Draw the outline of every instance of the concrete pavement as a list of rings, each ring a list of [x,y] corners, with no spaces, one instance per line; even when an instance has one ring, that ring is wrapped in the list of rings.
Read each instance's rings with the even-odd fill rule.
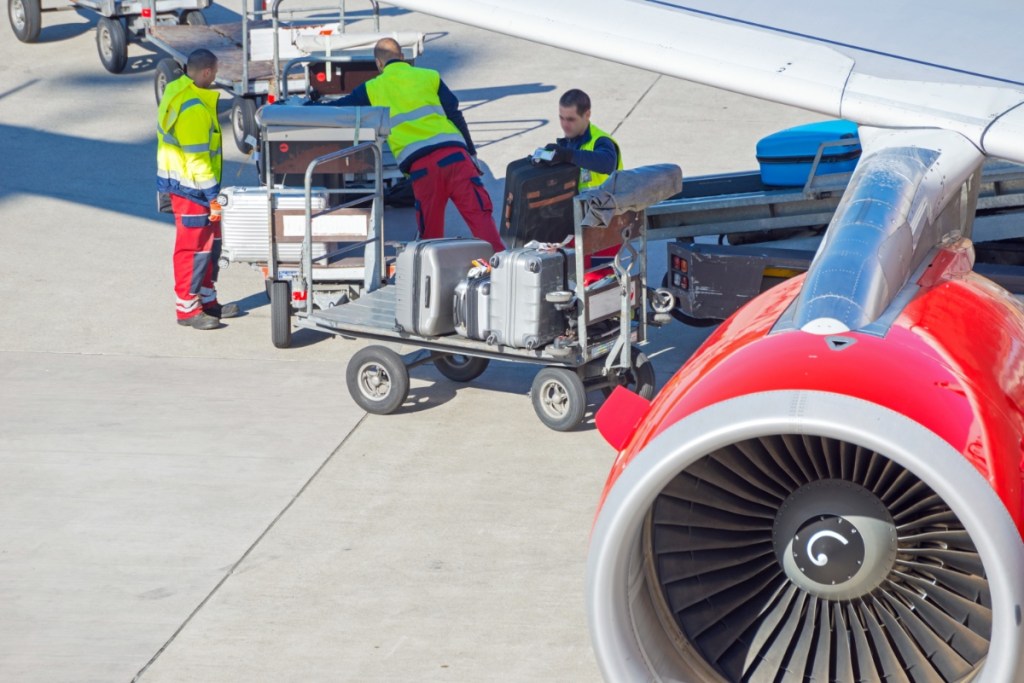
[[[174,321],[170,261],[174,223],[154,211],[153,67],[159,55],[133,44],[126,74],[108,75],[95,53],[95,15],[44,13],[41,43],[21,45],[8,27],[0,28],[0,232],[4,267],[0,275],[0,663],[0,679],[23,681],[535,681],[598,680],[583,612],[583,573],[589,526],[613,453],[589,423],[571,434],[552,433],[535,418],[527,393],[536,368],[497,362],[477,381],[458,388],[427,366],[414,369],[410,402],[395,416],[367,416],[359,411],[344,388],[344,364],[363,343],[298,332],[295,347],[281,351],[271,346],[269,310],[258,273],[236,265],[223,271],[220,283],[222,301],[240,301],[247,314],[212,333],[180,328]],[[591,93],[595,122],[616,135],[628,165],[679,162],[687,175],[751,168],[757,138],[816,116],[386,7],[383,29],[424,31],[430,37],[419,64],[438,69],[462,101],[494,198],[500,197],[506,163],[558,137],[557,96],[572,86]],[[707,334],[675,324],[658,331],[649,347],[661,385]],[[256,172],[227,136],[224,184],[255,185]],[[409,211],[388,213],[391,236],[408,234]],[[208,9],[210,22],[234,20],[238,2]],[[652,279],[664,269],[664,246],[651,244]],[[369,3],[350,3],[350,14],[365,16]],[[453,232],[466,232],[453,210]],[[371,30],[365,17],[353,29]]]

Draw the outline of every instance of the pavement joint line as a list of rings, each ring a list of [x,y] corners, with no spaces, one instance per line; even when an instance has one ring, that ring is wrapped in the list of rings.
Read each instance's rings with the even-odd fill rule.
[[[610,135],[614,136],[621,126],[626,122],[633,112],[642,102],[651,91],[657,83],[661,80],[662,76],[659,73],[649,87],[645,90],[626,114],[619,122],[611,132]]]
[[[288,502],[217,583],[141,669],[135,674],[130,683],[137,683],[146,672],[175,640],[180,634],[234,573],[237,569],[290,509],[334,457],[345,445],[366,419],[369,413],[363,415]]]
[[[146,360],[204,360],[230,362],[301,363],[307,365],[319,363],[333,365],[337,363],[337,359],[310,359],[303,357],[284,357],[266,358],[251,356],[220,356],[168,354],[146,355],[127,352],[116,353],[79,351],[18,349],[0,349],[0,356],[6,356],[20,354],[74,356],[84,357],[119,358],[124,358]]]

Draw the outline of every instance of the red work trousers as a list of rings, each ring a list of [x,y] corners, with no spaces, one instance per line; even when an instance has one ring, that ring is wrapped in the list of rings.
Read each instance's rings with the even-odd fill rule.
[[[171,206],[175,216],[176,234],[173,262],[177,319],[187,319],[200,314],[205,306],[216,303],[215,283],[218,273],[221,248],[221,229],[219,221],[213,223],[209,219],[209,208],[177,195],[171,195]]]
[[[449,198],[453,201],[474,236],[491,244],[496,252],[505,250],[492,214],[493,206],[490,197],[482,183],[479,172],[466,150],[458,148],[449,147],[439,149],[413,162],[410,168],[410,176],[416,201],[419,235],[423,240],[444,236],[445,209]]]

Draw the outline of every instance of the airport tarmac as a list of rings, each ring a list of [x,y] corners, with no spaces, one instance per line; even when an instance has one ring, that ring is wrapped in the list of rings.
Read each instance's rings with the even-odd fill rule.
[[[535,416],[527,394],[537,367],[495,362],[479,380],[457,387],[427,365],[414,369],[409,403],[391,416],[366,415],[350,399],[344,383],[345,363],[364,343],[299,332],[289,350],[271,346],[269,305],[259,273],[235,264],[220,274],[221,301],[239,301],[246,314],[216,331],[199,332],[175,325],[171,272],[173,218],[154,212],[154,52],[132,44],[127,72],[115,76],[103,70],[95,49],[95,14],[46,12],[39,44],[21,44],[8,26],[0,27],[0,255],[0,520],[0,681],[594,681],[600,678],[590,647],[583,602],[588,530],[614,453],[588,421],[570,434],[549,431]],[[780,128],[821,119],[814,115],[384,6],[381,29],[425,32],[428,40],[419,65],[438,69],[463,105],[494,199],[500,197],[507,163],[558,137],[557,98],[566,88],[582,87],[594,99],[593,119],[619,141],[627,167],[673,161],[687,175],[753,169],[755,140]],[[709,332],[673,323],[655,333],[646,350],[655,362],[660,387]],[[223,185],[257,185],[255,166],[235,149],[228,131]],[[386,214],[388,238],[411,238],[411,209]],[[367,2],[349,3],[350,30],[371,31]],[[236,20],[241,6],[235,0],[206,10],[211,23]],[[664,272],[664,243],[650,244],[652,282]],[[453,209],[450,233],[469,234]],[[228,128],[229,96],[222,95],[222,125]]]

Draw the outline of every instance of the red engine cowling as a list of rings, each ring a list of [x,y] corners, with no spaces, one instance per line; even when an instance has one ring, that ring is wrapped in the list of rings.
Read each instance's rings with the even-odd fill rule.
[[[611,397],[598,414],[599,429],[621,450],[608,481],[592,533],[587,594],[592,641],[604,676],[613,681],[666,680],[691,682],[870,681],[1006,683],[1024,681],[1024,493],[1022,489],[1024,417],[1024,310],[1006,292],[977,275],[940,272],[957,254],[935,260],[931,274],[910,287],[898,314],[857,333],[813,334],[778,324],[802,283],[799,277],[762,295],[719,328],[650,405]]]

